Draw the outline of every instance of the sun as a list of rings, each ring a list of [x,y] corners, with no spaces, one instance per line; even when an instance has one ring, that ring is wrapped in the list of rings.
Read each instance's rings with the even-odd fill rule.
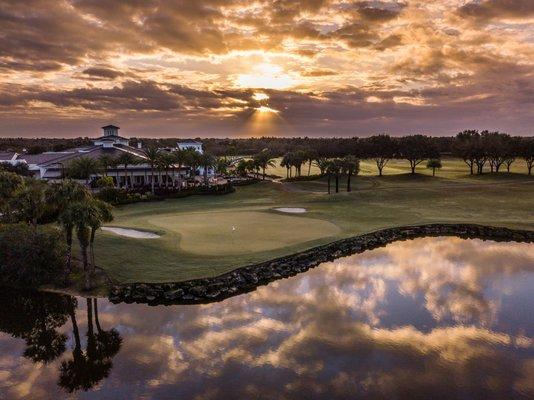
[[[259,92],[257,92],[253,94],[252,98],[257,101],[264,101],[269,99],[269,95],[268,95],[265,93]]]
[[[275,109],[265,106],[261,106],[257,108],[255,108],[256,113],[257,112],[262,113],[275,113],[275,114],[279,113],[279,111]]]
[[[295,80],[290,75],[286,73],[282,67],[268,62],[264,62],[254,66],[250,72],[238,75],[236,81],[237,85],[244,88],[253,88],[276,89],[285,89],[295,85]]]

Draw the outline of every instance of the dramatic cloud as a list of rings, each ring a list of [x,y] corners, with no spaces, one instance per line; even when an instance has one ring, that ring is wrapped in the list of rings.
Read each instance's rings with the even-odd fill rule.
[[[81,0],[0,0],[0,135],[58,135],[65,136],[96,135],[100,124],[112,122],[122,125],[124,134],[146,134],[172,136],[224,136],[253,134],[274,135],[363,135],[386,131],[392,134],[421,133],[450,135],[463,128],[493,128],[516,134],[532,134],[534,87],[534,7],[531,0],[436,1],[268,0],[127,1]],[[265,116],[263,129],[250,130],[250,119],[258,105],[253,93],[260,91],[270,96],[263,104],[278,112]]]

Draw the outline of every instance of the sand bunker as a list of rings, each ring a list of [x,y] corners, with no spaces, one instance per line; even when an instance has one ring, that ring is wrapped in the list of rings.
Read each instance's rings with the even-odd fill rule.
[[[101,229],[105,231],[109,231],[118,235],[119,235],[131,238],[142,239],[153,239],[160,238],[160,236],[154,233],[132,229],[123,228],[109,227],[102,227]]]
[[[296,208],[287,207],[283,207],[281,208],[275,208],[276,211],[287,213],[298,213],[296,214],[305,213],[307,210],[305,208],[301,208],[295,207]]]

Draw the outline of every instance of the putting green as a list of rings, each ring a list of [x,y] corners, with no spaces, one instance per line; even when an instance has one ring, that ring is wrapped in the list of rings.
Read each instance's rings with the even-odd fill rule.
[[[195,254],[221,256],[236,255],[273,250],[338,234],[340,230],[336,225],[330,222],[317,219],[276,214],[271,212],[253,211],[221,211],[215,212],[190,213],[186,214],[160,215],[148,218],[149,223],[166,231],[180,234],[179,246],[183,251]]]

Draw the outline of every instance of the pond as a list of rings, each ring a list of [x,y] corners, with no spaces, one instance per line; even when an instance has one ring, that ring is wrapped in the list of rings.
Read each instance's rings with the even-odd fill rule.
[[[0,398],[5,399],[178,399],[337,399],[415,398],[428,399],[525,399],[534,397],[534,245],[438,237],[400,242],[321,265],[305,273],[261,287],[252,292],[207,305],[150,306],[131,304],[114,305],[104,299],[87,299],[47,293],[23,292],[4,289],[0,291]]]

